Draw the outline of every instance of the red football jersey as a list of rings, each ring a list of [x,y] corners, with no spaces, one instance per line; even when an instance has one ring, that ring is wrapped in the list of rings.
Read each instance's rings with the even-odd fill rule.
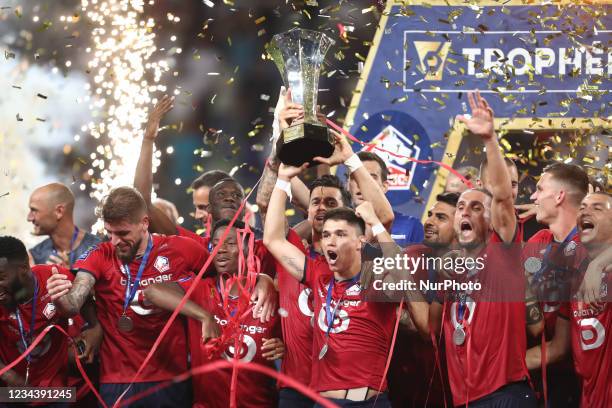
[[[287,313],[281,316],[283,338],[287,351],[283,359],[281,369],[282,373],[295,379],[306,385],[310,383],[311,377],[313,326],[314,319],[313,306],[313,298],[311,289],[298,281],[285,270],[280,264],[276,262],[276,271],[278,282],[280,307]],[[286,239],[308,256],[309,254],[295,230],[290,229]],[[312,254],[316,257],[324,258],[321,254]],[[282,387],[283,383],[278,385]]]
[[[101,368],[100,383],[125,383],[130,382],[166,323],[170,313],[155,308],[144,303],[143,290],[150,284],[176,281],[188,278],[203,267],[208,255],[207,250],[191,239],[153,234],[153,246],[141,279],[139,288],[126,312],[133,322],[133,330],[127,333],[118,330],[118,320],[123,312],[127,280],[113,246],[110,242],[101,243],[82,256],[75,264],[76,269],[91,273],[96,279],[95,290],[98,319],[104,331],[104,337],[100,351]],[[153,357],[142,372],[136,382],[148,382],[168,380],[187,369],[187,348],[183,323],[180,319],[174,321]],[[132,279],[134,279],[141,263],[141,257],[132,261],[129,266]]]
[[[459,302],[451,299],[445,302],[445,316],[443,324],[449,377],[455,405],[462,405],[488,395],[506,384],[527,378],[528,374],[525,364],[526,343],[525,328],[526,322],[524,302],[495,301],[493,297],[496,293],[507,294],[502,287],[517,287],[515,293],[524,293],[524,284],[523,272],[520,266],[520,248],[516,244],[505,249],[498,234],[493,232],[487,246],[479,256],[486,256],[485,267],[470,279],[473,281],[478,280],[482,283],[483,293],[475,292],[470,295],[472,299],[465,304],[464,325],[466,334],[464,343],[456,345],[452,336],[459,325]],[[486,301],[478,301],[483,296],[486,290],[489,296]],[[516,233],[513,244],[520,243],[520,237]]]
[[[254,319],[249,312],[241,323],[243,334],[243,346],[240,351],[240,359],[244,362],[251,362],[267,366],[274,369],[274,362],[263,359],[261,348],[264,339],[280,338],[280,325],[277,316],[266,323],[261,323],[259,319]],[[239,371],[237,379],[237,398],[238,406],[248,408],[252,407],[265,408],[277,406],[277,395],[274,379],[263,374],[250,371]],[[226,369],[193,376],[194,402],[194,407],[221,408],[227,408],[230,404],[230,398],[231,370]],[[215,278],[206,278],[197,285],[190,299],[212,314],[222,329],[228,322],[226,312],[223,308],[223,300],[218,290]],[[188,319],[191,359],[191,365],[195,368],[220,359],[232,360],[234,356],[234,347],[230,346],[220,355],[209,360],[202,343],[201,336],[201,322],[193,319]],[[237,304],[237,300],[229,298],[228,303],[230,309]],[[181,285],[186,289],[190,285],[186,282]]]
[[[572,349],[576,371],[582,380],[582,388],[581,407],[598,408],[606,408],[612,406],[612,304],[608,302],[603,303],[604,307],[599,311],[586,306],[583,302],[571,302],[571,323]],[[611,283],[609,278],[606,286],[608,291]]]
[[[556,253],[562,243],[555,243],[554,236],[551,230],[544,229],[539,231],[530,238],[524,248],[522,254],[522,260],[523,270],[529,273],[529,263],[537,259],[536,266],[539,260],[540,266],[545,260],[546,253],[549,252],[548,257],[555,258],[554,262],[564,267],[571,268],[578,263],[577,260],[585,256],[584,249],[580,244],[579,234],[576,232],[571,236],[561,255]],[[548,301],[540,303],[544,315],[546,338],[549,341],[554,335],[556,320],[563,302],[555,302]],[[551,250],[548,250],[549,246]]]
[[[51,329],[36,348],[30,353],[31,359],[28,386],[47,387],[58,387],[67,385],[68,362],[68,338],[56,329]],[[68,327],[67,319],[60,317],[49,297],[46,287],[53,266],[58,268],[59,273],[67,275],[69,280],[73,280],[72,274],[61,266],[51,265],[35,265],[31,269],[38,286],[38,294],[36,299],[34,332],[31,338],[32,342],[48,325],[57,324],[67,331]],[[11,363],[25,351],[15,311],[0,306],[0,359],[6,364]],[[22,321],[24,333],[29,345],[30,339],[28,335],[32,319],[32,301],[18,306]],[[25,359],[12,369],[25,379],[27,363]]]
[[[317,391],[337,390],[367,387],[378,389],[381,384],[382,377],[390,349],[396,314],[396,304],[383,302],[364,302],[361,297],[361,287],[359,282],[343,281],[334,283],[331,298],[331,309],[336,311],[328,339],[326,339],[327,326],[326,307],[326,298],[330,282],[334,278],[324,258],[312,259],[307,257],[304,279],[304,283],[313,290],[315,321],[313,344],[311,387]],[[319,360],[319,354],[326,343],[328,348],[323,358]],[[382,382],[382,390],[386,390],[387,384],[385,378]]]

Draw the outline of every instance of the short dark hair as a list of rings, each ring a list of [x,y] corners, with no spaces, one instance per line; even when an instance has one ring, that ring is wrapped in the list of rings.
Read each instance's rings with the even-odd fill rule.
[[[482,181],[484,171],[485,171],[488,166],[488,158],[485,156],[480,165],[479,173],[479,177]],[[509,158],[504,156],[504,161],[507,167],[513,167],[517,168],[516,164],[513,160]]]
[[[469,191],[476,191],[481,192],[488,196],[488,197],[492,199],[493,198],[493,194],[487,189],[482,187],[476,187],[474,188],[468,189],[462,193],[462,194],[466,192]],[[459,194],[459,198],[460,196],[461,194]]]
[[[212,238],[218,229],[225,227],[230,225],[231,220],[229,219],[222,219],[218,221],[217,221],[212,228],[210,236],[212,241]],[[246,228],[244,222],[237,220],[232,224],[232,228],[242,229]]]
[[[324,223],[329,220],[344,220],[349,224],[353,226],[358,227],[362,235],[365,234],[365,223],[363,219],[357,216],[354,210],[350,208],[346,207],[337,207],[326,212],[324,218]]]
[[[339,190],[342,197],[343,205],[347,207],[351,204],[351,197],[347,190],[344,187],[337,176],[328,174],[320,177],[312,181],[309,187],[310,195],[312,195],[312,191],[316,188],[321,187],[326,187],[335,188]]]
[[[108,195],[103,200],[101,204],[100,211],[102,219],[106,222],[113,222],[128,221],[132,223],[137,223],[143,215],[147,213],[147,206],[145,201],[141,194],[135,188],[125,186],[112,189]]]
[[[443,202],[454,207],[456,207],[460,196],[460,194],[456,192],[444,192],[436,196],[436,200],[440,202]]]
[[[190,187],[192,190],[196,190],[202,187],[207,187],[211,188],[220,181],[227,178],[232,178],[229,174],[223,171],[217,170],[211,170],[204,173],[199,176],[192,182]]]
[[[361,151],[357,153],[357,154],[361,161],[374,161],[378,163],[381,169],[381,178],[383,182],[387,181],[388,176],[389,172],[386,164],[384,160],[378,155],[372,152],[365,151]]]
[[[14,237],[10,236],[0,236],[0,259],[6,258],[8,262],[28,263],[29,261],[28,253],[26,248],[22,241]]]
[[[588,192],[589,178],[585,170],[578,165],[556,162],[545,167],[542,174],[547,173],[551,175],[554,179],[568,187],[570,191],[569,195],[574,205],[578,206]]]

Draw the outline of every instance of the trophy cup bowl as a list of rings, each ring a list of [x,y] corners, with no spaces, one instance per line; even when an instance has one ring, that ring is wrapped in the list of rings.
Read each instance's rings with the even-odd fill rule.
[[[312,165],[318,164],[312,160],[315,156],[330,157],[334,150],[333,140],[326,125],[318,121],[316,113],[319,76],[325,55],[334,42],[330,37],[320,32],[299,28],[295,28],[283,33],[275,35],[266,49],[280,72],[286,87],[291,89],[292,101],[304,106],[304,118],[302,122],[293,124],[283,131],[277,142],[276,151],[281,162],[288,165],[299,166],[308,161]]]

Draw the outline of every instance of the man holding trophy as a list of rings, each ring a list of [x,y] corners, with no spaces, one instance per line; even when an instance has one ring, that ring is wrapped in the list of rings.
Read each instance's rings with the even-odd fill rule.
[[[333,163],[343,143],[340,134],[331,139],[328,128],[317,119],[316,104],[319,72],[324,55],[333,41],[323,34],[308,30],[294,29],[286,33],[275,36],[267,49],[282,75],[286,86],[290,89],[295,112],[291,125],[283,131],[274,147],[281,163],[275,187],[269,202],[264,229],[264,243],[283,268],[293,279],[297,279],[313,290],[313,329],[313,346],[310,350],[312,371],[310,387],[340,406],[389,406],[383,374],[390,343],[395,313],[395,304],[364,302],[361,296],[361,249],[366,242],[365,225],[371,226],[375,236],[385,242],[392,242],[371,204],[365,201],[356,211],[346,208],[336,208],[325,212],[321,243],[323,256],[311,258],[288,240],[284,232],[284,200],[291,195],[291,180],[310,164]],[[312,402],[296,399],[291,401],[280,399],[280,406],[312,406]],[[355,154],[344,163],[353,172],[364,166]],[[290,342],[286,342],[290,353]]]

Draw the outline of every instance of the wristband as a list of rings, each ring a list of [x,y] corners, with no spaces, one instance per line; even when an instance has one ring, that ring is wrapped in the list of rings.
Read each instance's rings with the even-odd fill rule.
[[[343,163],[348,167],[351,174],[363,166],[363,164],[361,160],[356,153],[349,158]]]
[[[287,195],[288,197],[291,202],[292,198],[291,186],[290,182],[277,178],[276,182],[275,187],[280,189],[284,191]]]
[[[386,230],[382,223],[375,224],[377,225],[372,226],[372,230],[373,236],[377,236],[377,235],[386,231]]]

